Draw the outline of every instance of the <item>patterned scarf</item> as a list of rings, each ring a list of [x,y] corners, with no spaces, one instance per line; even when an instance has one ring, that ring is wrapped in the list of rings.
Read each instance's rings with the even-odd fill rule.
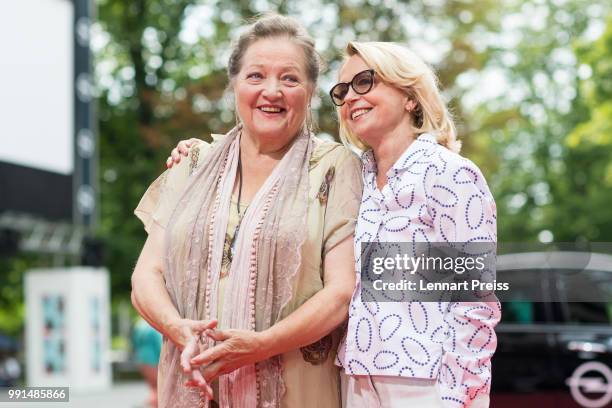
[[[224,243],[239,154],[240,125],[211,147],[200,168],[192,175],[184,192],[170,218],[166,232],[165,270],[164,274],[167,290],[180,315],[185,318],[199,320],[219,317],[221,327],[260,331],[267,329],[280,320],[283,309],[293,296],[295,277],[300,268],[302,247],[305,237],[309,185],[308,170],[314,143],[312,134],[304,130],[292,141],[289,149],[251,202],[243,217],[236,241],[236,253],[228,274],[222,310],[217,310],[219,281]],[[279,407],[284,391],[280,355],[256,364],[243,367],[219,378],[219,402],[222,407],[257,408]],[[183,386],[187,378],[180,368],[180,351],[168,341],[166,357],[160,362],[162,407],[193,407],[201,403],[198,390]]]

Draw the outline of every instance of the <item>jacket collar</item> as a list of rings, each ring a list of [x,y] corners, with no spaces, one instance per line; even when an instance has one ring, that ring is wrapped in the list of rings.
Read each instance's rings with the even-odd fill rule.
[[[438,144],[435,136],[429,133],[423,133],[417,137],[417,138],[404,152],[391,168],[387,174],[389,178],[409,168],[422,157],[431,155]],[[363,153],[361,157],[365,176],[370,173],[376,175],[377,167],[374,155],[371,148]]]

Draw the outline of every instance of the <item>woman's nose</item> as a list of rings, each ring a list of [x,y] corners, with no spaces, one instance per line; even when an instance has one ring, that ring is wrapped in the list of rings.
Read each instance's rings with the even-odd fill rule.
[[[277,98],[281,96],[280,85],[278,81],[274,79],[269,79],[264,85],[264,92],[263,90],[264,96],[265,96],[269,98]]]
[[[359,93],[358,95],[350,85],[347,93],[344,98],[344,102],[347,103],[349,103],[358,99],[360,97]]]

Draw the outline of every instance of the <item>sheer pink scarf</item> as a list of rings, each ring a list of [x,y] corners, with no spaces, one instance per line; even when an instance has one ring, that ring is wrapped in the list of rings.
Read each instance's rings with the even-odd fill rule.
[[[181,316],[192,319],[208,319],[219,316],[221,327],[258,331],[265,330],[280,320],[283,309],[293,296],[294,279],[301,265],[301,250],[305,237],[308,196],[308,167],[313,148],[313,137],[306,131],[300,133],[249,205],[236,238],[236,254],[228,274],[222,310],[217,310],[222,254],[238,160],[240,127],[236,127],[211,148],[198,171],[192,176],[168,223],[166,240],[165,279],[168,292]],[[280,356],[252,365],[246,366],[219,378],[219,406],[244,408],[267,407],[279,407],[284,391]],[[180,351],[167,341],[163,360],[160,364],[160,401],[162,407],[191,407],[201,402],[198,392],[183,385],[187,379],[179,368]]]

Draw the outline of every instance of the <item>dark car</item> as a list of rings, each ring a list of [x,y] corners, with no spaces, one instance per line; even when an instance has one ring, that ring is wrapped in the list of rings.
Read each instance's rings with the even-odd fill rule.
[[[550,407],[612,407],[612,255],[598,253],[560,252],[533,252],[498,256],[497,279],[511,283],[512,290],[502,298],[502,319],[496,330],[498,338],[498,347],[493,359],[492,407],[499,408],[520,406],[545,408]]]

